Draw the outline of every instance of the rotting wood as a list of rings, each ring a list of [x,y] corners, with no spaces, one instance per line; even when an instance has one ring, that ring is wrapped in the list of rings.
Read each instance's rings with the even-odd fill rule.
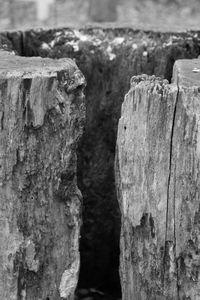
[[[10,300],[55,299],[73,299],[79,272],[79,233],[81,220],[80,213],[82,196],[77,186],[76,173],[76,151],[77,143],[82,133],[85,111],[83,90],[85,85],[85,79],[73,61],[69,59],[56,60],[37,58],[22,58],[0,51],[0,199],[0,299]]]
[[[121,246],[121,263],[120,268],[123,300],[151,300],[164,299],[171,300],[198,299],[200,295],[200,283],[198,274],[200,269],[200,220],[199,207],[200,183],[199,179],[200,171],[200,152],[199,148],[200,134],[200,74],[199,70],[200,60],[180,60],[175,63],[173,84],[169,84],[165,81],[155,77],[141,76],[132,78],[130,90],[126,96],[122,108],[122,114],[119,122],[116,152],[116,180],[120,207],[122,215]]]
[[[114,292],[119,285],[118,267],[119,251],[120,215],[116,196],[114,178],[114,161],[117,126],[122,102],[125,94],[128,90],[131,76],[144,73],[149,75],[153,74],[171,80],[174,61],[181,58],[198,58],[200,46],[200,31],[178,32],[174,30],[170,31],[162,28],[152,30],[151,26],[145,29],[143,23],[139,29],[128,27],[110,25],[106,24],[78,29],[69,28],[43,29],[28,30],[24,32],[5,32],[0,34],[16,51],[19,55],[49,57],[54,58],[69,57],[75,59],[78,66],[86,77],[88,84],[86,91],[87,98],[86,105],[87,116],[85,130],[78,151],[78,183],[83,195],[83,222],[81,238],[81,250],[82,260],[79,283],[81,287],[97,286],[103,288],[113,288]]]
[[[190,32],[168,32],[137,30],[131,28],[99,25],[82,29],[61,28],[50,30],[32,30],[24,32],[24,50],[23,55],[29,56],[33,55],[56,58],[61,57],[70,57],[74,59],[88,81],[88,85],[86,89],[87,100],[86,105],[86,122],[85,131],[81,140],[78,153],[78,183],[83,195],[83,222],[80,247],[82,259],[79,283],[81,287],[97,286],[106,289],[112,289],[115,293],[118,286],[120,298],[120,288],[118,272],[119,256],[120,214],[116,195],[114,177],[114,161],[117,127],[122,102],[125,94],[128,90],[131,76],[145,73],[149,75],[153,74],[171,80],[174,61],[180,58],[194,58],[199,55],[200,35],[198,31]]]

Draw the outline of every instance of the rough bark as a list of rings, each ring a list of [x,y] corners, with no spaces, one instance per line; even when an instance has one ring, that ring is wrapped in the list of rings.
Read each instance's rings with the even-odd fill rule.
[[[193,58],[198,57],[200,50],[200,32],[172,32],[160,32],[137,30],[130,28],[98,27],[76,30],[67,28],[65,29],[28,31],[23,34],[23,47],[21,54],[27,56],[48,56],[53,58],[70,57],[74,59],[86,78],[88,83],[86,90],[86,113],[87,117],[85,131],[78,151],[78,183],[83,195],[84,208],[83,213],[83,222],[81,244],[82,260],[80,276],[80,286],[87,287],[112,288],[115,293],[119,282],[118,275],[119,234],[120,228],[120,215],[116,196],[114,178],[114,161],[117,126],[124,95],[128,90],[131,76],[145,73],[149,75],[153,74],[171,80],[174,61],[179,58]],[[12,40],[18,45],[17,40]]]
[[[145,73],[150,75],[154,74],[171,80],[174,61],[179,58],[193,58],[198,56],[200,52],[200,36],[198,31],[181,33],[160,32],[137,30],[129,28],[97,27],[76,30],[67,28],[51,30],[33,30],[25,32],[11,32],[0,34],[4,39],[6,45],[13,48],[19,55],[28,56],[48,56],[54,58],[69,57],[74,58],[89,82],[86,91],[87,98],[86,109],[87,119],[84,133],[78,152],[78,183],[84,198],[83,222],[81,244],[82,260],[80,276],[80,285],[85,287],[112,288],[114,292],[119,285],[118,266],[120,222],[120,215],[115,191],[114,176],[114,160],[117,126],[124,94],[128,91],[130,76]]]
[[[0,52],[0,89],[1,93],[0,104],[0,240],[0,299],[11,300],[44,300],[72,299],[78,279],[79,265],[79,241],[81,198],[81,193],[77,187],[76,170],[76,151],[77,143],[82,133],[82,129],[85,113],[83,91],[85,79],[73,61],[69,59],[56,60],[36,58],[23,58]]]
[[[174,73],[174,83],[169,85],[167,81],[154,77],[143,76],[133,77],[131,81],[131,88],[125,98],[122,108],[122,114],[119,122],[116,152],[116,181],[122,218],[121,241],[121,261],[120,268],[123,299],[128,300],[146,300],[165,299],[169,300],[200,299],[200,287],[199,274],[200,266],[199,229],[199,192],[200,154],[199,150],[200,100],[199,88],[200,84],[200,60],[184,60],[175,62]]]

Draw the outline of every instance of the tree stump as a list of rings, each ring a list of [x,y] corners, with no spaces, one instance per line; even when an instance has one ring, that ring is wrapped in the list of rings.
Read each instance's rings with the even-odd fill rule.
[[[87,93],[86,109],[87,113],[86,124],[84,134],[79,145],[78,158],[78,184],[83,196],[83,222],[80,246],[82,259],[79,284],[80,288],[96,286],[107,291],[111,289],[115,291],[118,286],[120,297],[120,287],[118,273],[120,222],[120,214],[116,194],[114,175],[114,163],[117,129],[121,108],[125,93],[128,91],[130,78],[134,75],[142,74],[155,75],[171,80],[174,61],[183,58],[194,58],[199,55],[200,43],[200,33],[196,31],[183,33],[136,30],[130,28],[97,26],[78,30],[59,28],[52,30],[31,30],[23,33],[23,43],[16,43],[17,39],[9,35],[10,40],[14,41],[13,45],[24,45],[23,49],[19,52],[26,56],[46,56],[55,58],[70,57],[76,60],[77,64],[85,76],[88,82],[86,93]]]
[[[79,266],[79,252],[78,247],[80,223],[81,194],[77,187],[76,178],[76,146],[81,135],[85,113],[83,90],[85,83],[85,79],[73,61],[69,59],[54,60],[48,59],[19,57],[1,52],[0,59],[0,181],[0,299],[11,300],[24,299],[28,300],[39,299],[44,300],[73,299],[78,278]]]
[[[116,152],[116,180],[119,202],[122,215],[121,244],[121,261],[120,272],[123,296],[123,300],[157,300],[165,299],[169,300],[200,299],[200,280],[199,276],[200,266],[200,119],[200,59],[176,61],[174,68],[174,79],[172,84],[155,76],[149,77],[145,75],[132,78],[130,90],[126,96],[123,104],[121,117],[119,122]]]

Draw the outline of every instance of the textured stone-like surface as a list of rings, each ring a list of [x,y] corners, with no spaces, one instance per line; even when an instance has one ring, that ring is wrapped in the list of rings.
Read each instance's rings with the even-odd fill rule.
[[[120,268],[123,299],[153,300],[158,299],[191,299],[196,299],[200,298],[199,277],[200,260],[199,233],[199,178],[200,170],[199,165],[200,161],[199,142],[200,133],[199,129],[200,121],[200,95],[199,91],[200,81],[198,69],[200,65],[200,60],[183,60],[175,63],[174,72],[174,83],[170,85],[166,81],[153,77],[144,76],[132,78],[130,90],[126,96],[122,108],[122,115],[119,122],[116,155],[116,179],[118,190],[118,196],[122,217],[121,244],[121,264]],[[190,78],[190,85],[185,79]]]
[[[82,133],[82,128],[85,115],[83,89],[85,84],[84,77],[73,61],[69,59],[57,60],[34,58],[24,58],[0,52],[0,59],[0,213],[0,299],[11,300],[25,299],[30,300],[48,299],[52,300],[65,299],[72,299],[78,279],[79,265],[79,241],[81,194],[77,186],[76,173],[76,151],[77,143]]]
[[[74,59],[85,76],[88,83],[86,90],[87,104],[86,110],[87,118],[85,131],[79,148],[78,183],[83,194],[84,202],[82,236],[81,243],[82,261],[80,277],[80,285],[85,286],[105,287],[113,285],[115,291],[118,280],[118,264],[120,221],[120,216],[116,197],[114,179],[114,160],[117,126],[120,115],[121,104],[128,89],[131,76],[145,73],[149,75],[154,74],[170,80],[174,61],[179,58],[191,58],[198,57],[200,50],[200,37],[199,32],[172,33],[137,30],[129,28],[113,28],[96,27],[77,30],[68,28],[64,29],[28,31],[23,34],[23,49],[22,54],[28,56],[34,55],[47,56],[54,58],[69,57]]]

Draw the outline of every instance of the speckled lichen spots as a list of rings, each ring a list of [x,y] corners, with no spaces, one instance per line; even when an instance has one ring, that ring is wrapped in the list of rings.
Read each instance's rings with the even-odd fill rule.
[[[86,85],[86,81],[84,76],[83,75],[79,70],[75,70],[73,74],[69,74],[68,72],[64,71],[58,73],[58,77],[60,84],[59,88],[60,87],[62,90],[64,87],[64,91],[68,94],[72,94],[71,93],[77,90],[79,90],[83,91]]]

